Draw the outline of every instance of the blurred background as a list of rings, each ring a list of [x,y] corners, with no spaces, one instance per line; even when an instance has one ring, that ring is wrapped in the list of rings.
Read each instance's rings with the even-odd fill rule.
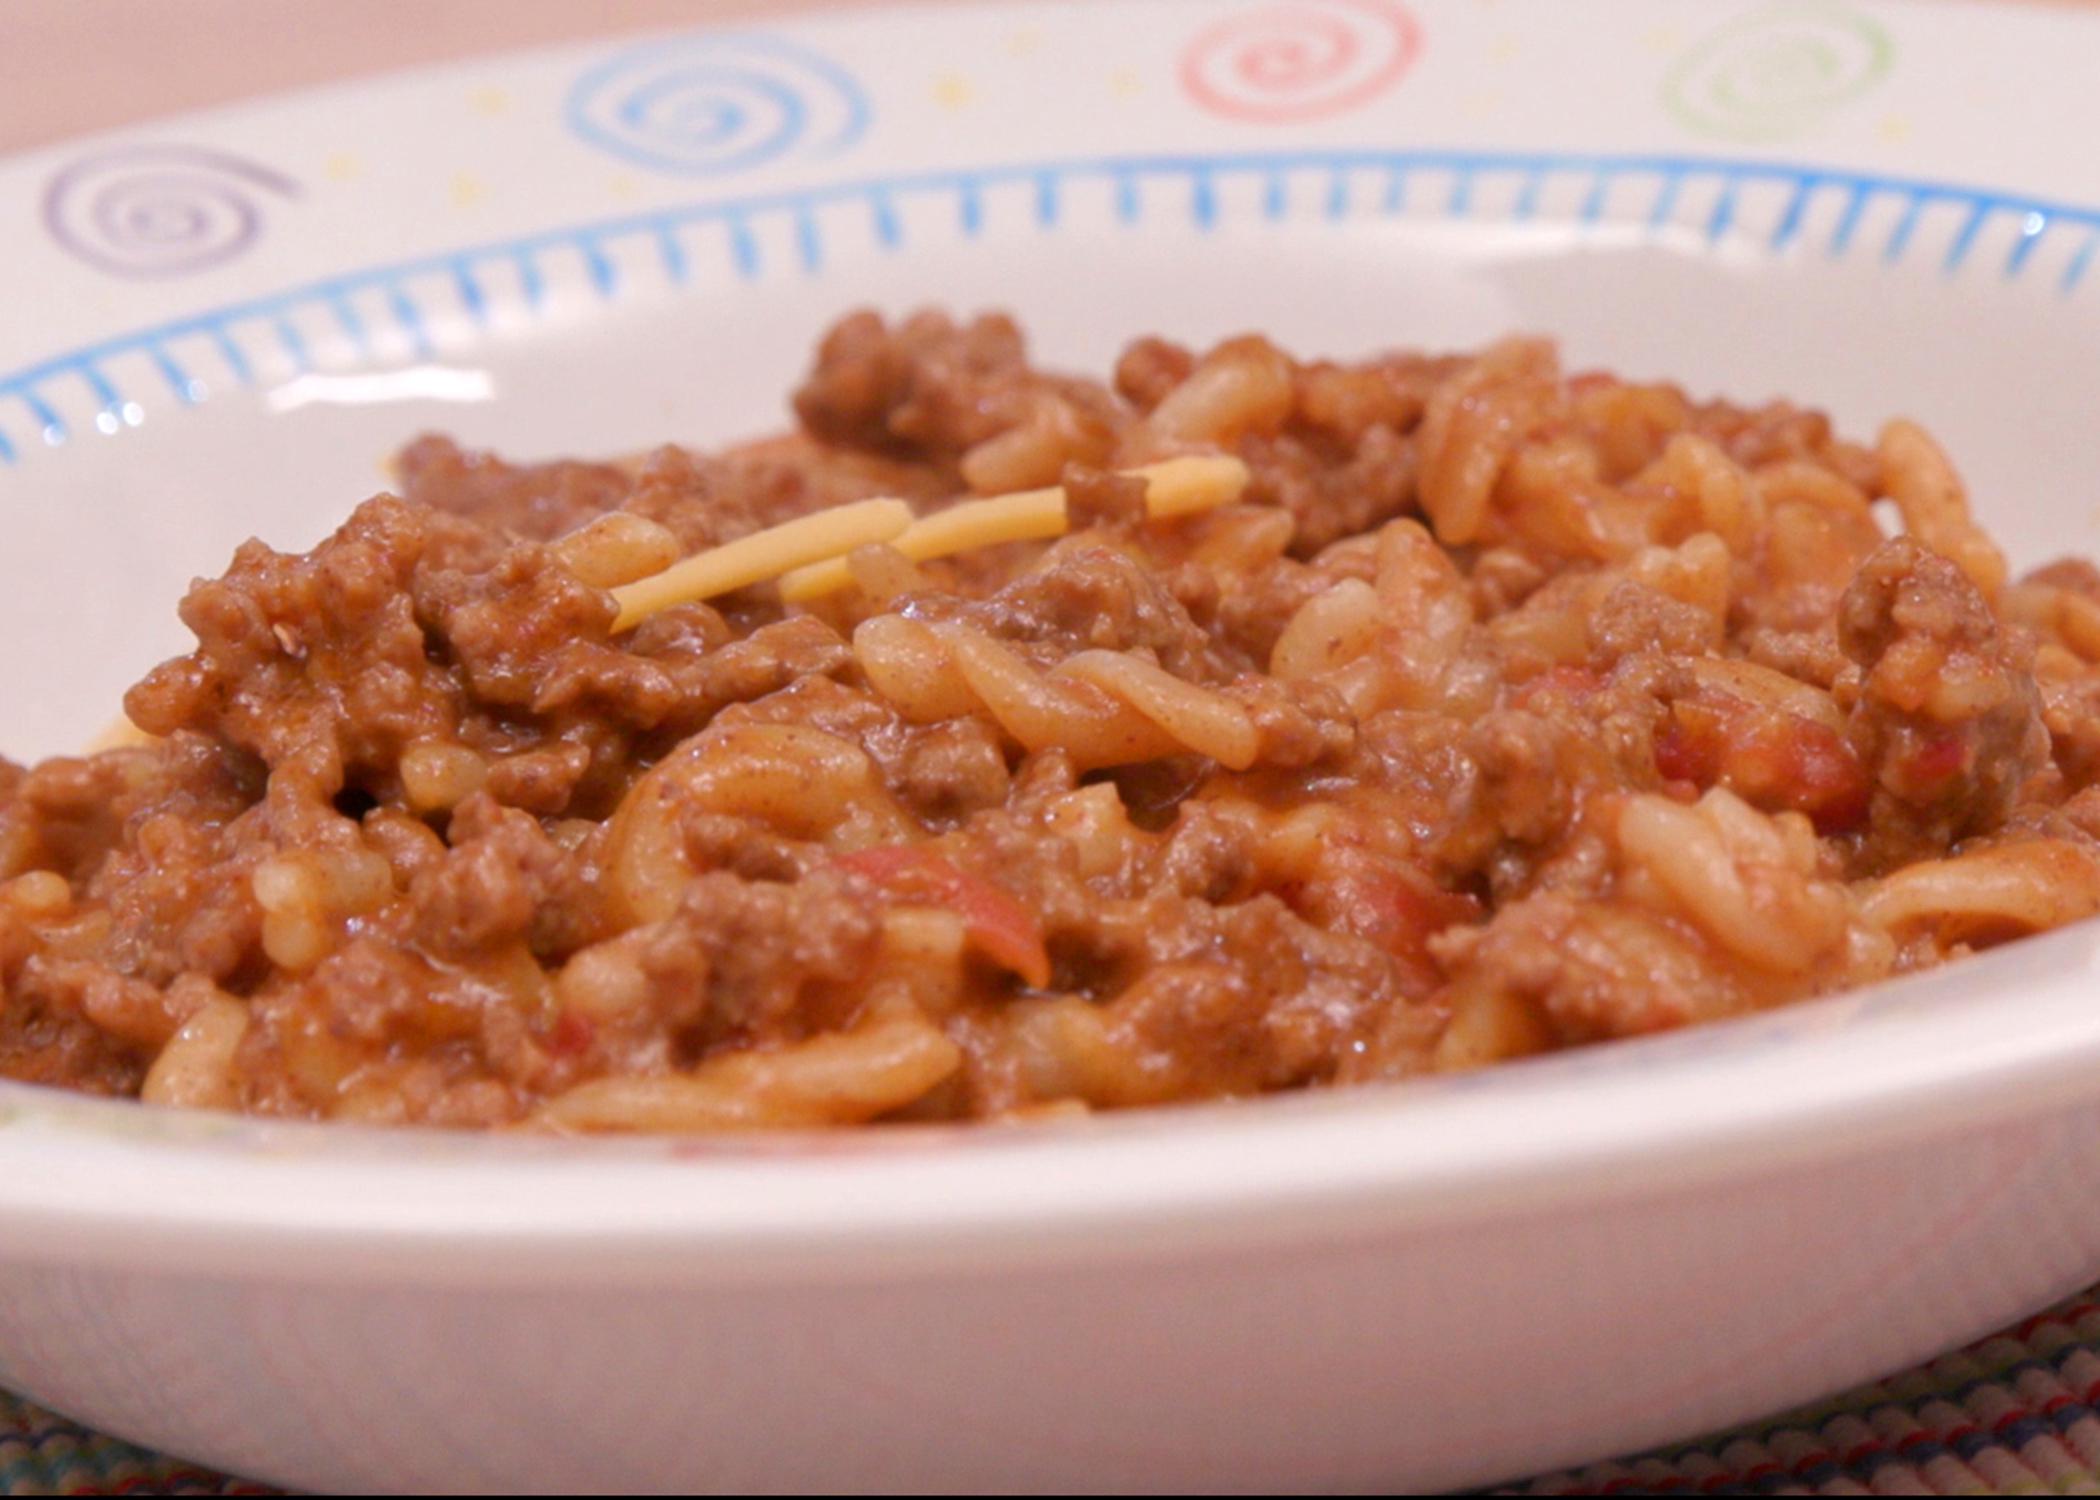
[[[394,69],[576,38],[870,4],[882,0],[353,0],[0,0],[0,151],[20,149],[180,111]]]
[[[0,0],[0,56],[13,65],[0,90],[0,153],[191,109],[398,68],[577,38],[823,9],[892,3],[896,0],[354,0]],[[2100,0],[1998,0],[2018,4],[2100,5]],[[910,0],[922,6],[954,0]]]

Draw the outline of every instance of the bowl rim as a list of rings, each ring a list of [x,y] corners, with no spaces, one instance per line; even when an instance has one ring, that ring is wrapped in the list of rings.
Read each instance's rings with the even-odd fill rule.
[[[1917,975],[1747,1018],[1503,1065],[1476,1074],[1220,1104],[1141,1110],[1031,1126],[902,1127],[720,1138],[567,1139],[253,1120],[152,1107],[0,1082],[0,1260],[83,1259],[277,1275],[391,1274],[420,1280],[542,1278],[588,1265],[593,1279],[876,1274],[1305,1242],[1517,1216],[1684,1189],[2092,1104],[2100,1087],[2100,921],[2091,920]]]

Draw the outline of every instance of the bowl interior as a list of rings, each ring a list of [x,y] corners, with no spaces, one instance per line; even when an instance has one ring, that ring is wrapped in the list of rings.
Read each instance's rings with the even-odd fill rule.
[[[1473,58],[1450,77],[1420,60],[1392,102],[1289,123],[1221,119],[1204,98],[1053,118],[1030,104],[1017,41],[1031,28],[1103,77],[1187,88],[1213,6],[958,9],[943,33],[980,82],[1010,74],[1012,107],[966,131],[938,110],[909,18],[832,22],[781,54],[806,69],[810,48],[852,65],[895,133],[793,170],[648,177],[637,208],[577,208],[588,167],[600,196],[632,185],[534,138],[476,167],[514,190],[505,228],[467,231],[423,211],[455,163],[418,147],[441,113],[493,85],[447,73],[193,131],[326,174],[326,120],[352,121],[397,155],[335,241],[316,231],[225,270],[30,308],[20,326],[52,331],[0,385],[0,584],[0,752],[18,758],[77,748],[112,721],[124,686],[187,642],[173,608],[190,577],[219,571],[243,537],[304,548],[384,483],[385,456],[424,429],[526,458],[627,452],[669,439],[706,445],[774,429],[821,328],[850,307],[1007,309],[1023,320],[1040,361],[1100,376],[1126,339],[1149,331],[1196,343],[1257,329],[1304,353],[1348,357],[1391,346],[1464,347],[1519,330],[1557,336],[1570,368],[1607,367],[1749,402],[1782,395],[1828,409],[1855,436],[1907,414],[1938,433],[1968,477],[1979,513],[2022,565],[2100,549],[2100,434],[2089,414],[2100,379],[2100,195],[2037,188],[2091,176],[2059,128],[2025,140],[2026,122],[2091,115],[2071,73],[2020,77],[2002,137],[1902,148],[1871,133],[1940,97],[1948,69],[1998,45],[2035,56],[2091,38],[2069,21],[1906,5],[1908,73],[1833,140],[1696,138],[1654,113],[1704,43],[1685,36],[1676,59],[1623,46],[1628,27],[1682,8],[1625,3],[1616,29],[1530,5],[1497,110],[1469,112],[1466,70],[1506,63],[1492,7],[1423,5],[1430,58]],[[2077,932],[1927,982],[1938,1006],[1851,1000],[1616,1055],[1557,1060],[1392,1106],[1383,1136],[1360,1122],[1385,1104],[1324,1100],[1275,1115],[1274,1183],[1296,1180],[1295,1139],[1349,1139],[1364,1173],[1417,1172],[1427,1115],[1463,1116],[1481,1152],[1540,1162],[1539,1130],[1487,1130],[1507,1091],[1578,1132],[1669,1109],[1682,1128],[1778,1118],[1793,1097],[1859,1102],[1869,1068],[1883,1102],[1960,1074],[2003,1079],[2050,1057],[2062,1074],[2100,1040],[2087,1015],[2095,943]],[[519,109],[588,103],[605,58],[557,53],[496,68]],[[63,163],[0,166],[0,200],[34,202]],[[1972,987],[2025,991],[2022,1029],[2000,1026],[1962,999]],[[1254,1156],[1212,1146],[1218,1193],[1258,1196]],[[290,1175],[254,1201],[327,1216]],[[59,1135],[113,1114],[71,1102],[46,1114]],[[1113,1140],[1156,1135],[1176,1154],[1183,1125],[1117,1124]],[[1091,1158],[1071,1156],[1071,1201],[1101,1194]],[[1133,1155],[1118,1176],[1140,1207],[1158,1183]],[[106,1147],[146,1193],[163,1164]],[[833,1189],[806,1175],[796,1202],[821,1219]],[[194,1122],[150,1137],[221,1138],[223,1122]],[[625,1184],[578,1166],[616,1212]],[[512,1208],[528,1219],[542,1197],[524,1173]],[[1630,1117],[1593,1107],[1603,1089],[1639,1105]],[[851,109],[815,124],[841,139],[855,128]],[[435,1187],[429,1223],[457,1207]],[[884,91],[914,89],[917,115]]]
[[[618,454],[666,441],[711,444],[782,427],[789,393],[824,325],[852,307],[1007,309],[1022,319],[1040,361],[1104,377],[1123,342],[1147,331],[1197,343],[1260,329],[1300,352],[1348,358],[1386,347],[1465,348],[1513,331],[1556,336],[1571,368],[1605,367],[1747,402],[1781,395],[1827,410],[1864,438],[1895,414],[1923,420],[1957,456],[1982,516],[2022,563],[2100,549],[2100,431],[2086,418],[2100,375],[2100,296],[2066,295],[2069,260],[2010,278],[1999,269],[2026,232],[2017,207],[1984,216],[1973,201],[1922,198],[1901,186],[1691,168],[1415,160],[1406,153],[1343,152],[1186,170],[1075,171],[1060,178],[1058,219],[1043,223],[1035,172],[971,187],[975,221],[965,230],[952,183],[898,195],[911,253],[886,247],[853,197],[794,204],[750,220],[759,268],[672,283],[645,234],[608,246],[623,290],[601,302],[581,252],[544,254],[537,308],[512,281],[483,276],[481,319],[433,276],[418,277],[426,350],[363,348],[298,304],[279,316],[311,320],[292,359],[280,328],[237,328],[256,378],[104,436],[90,431],[0,474],[0,634],[26,648],[0,655],[0,750],[18,757],[67,750],[112,720],[122,688],[187,642],[173,610],[189,577],[218,571],[243,537],[304,548],[385,483],[386,455],[426,429],[523,457]],[[1585,222],[1581,204],[1603,184],[1621,217]],[[694,250],[734,256],[718,226],[696,225]],[[1908,219],[1909,254],[1885,253]],[[2076,234],[2043,249],[2076,255]],[[1849,215],[1849,251],[1832,246]],[[1950,245],[1971,241],[1952,270]]]

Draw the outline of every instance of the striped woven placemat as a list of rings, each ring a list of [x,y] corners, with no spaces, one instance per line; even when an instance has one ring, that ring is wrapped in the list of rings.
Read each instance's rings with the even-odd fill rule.
[[[1540,1479],[1504,1494],[1650,1496],[1727,1492],[1784,1495],[1950,1494],[2100,1494],[2100,1287],[1991,1338],[1908,1372],[1801,1411],[1699,1442]],[[96,1434],[0,1392],[0,1496],[261,1495],[271,1491]]]

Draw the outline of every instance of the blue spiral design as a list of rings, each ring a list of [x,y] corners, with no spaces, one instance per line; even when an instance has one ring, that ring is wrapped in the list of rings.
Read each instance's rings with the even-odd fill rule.
[[[872,114],[865,92],[851,74],[827,58],[799,44],[764,36],[715,35],[664,39],[619,53],[580,75],[567,97],[567,122],[582,140],[617,157],[658,171],[694,176],[739,172],[797,155],[818,158],[842,151],[864,133]]]

